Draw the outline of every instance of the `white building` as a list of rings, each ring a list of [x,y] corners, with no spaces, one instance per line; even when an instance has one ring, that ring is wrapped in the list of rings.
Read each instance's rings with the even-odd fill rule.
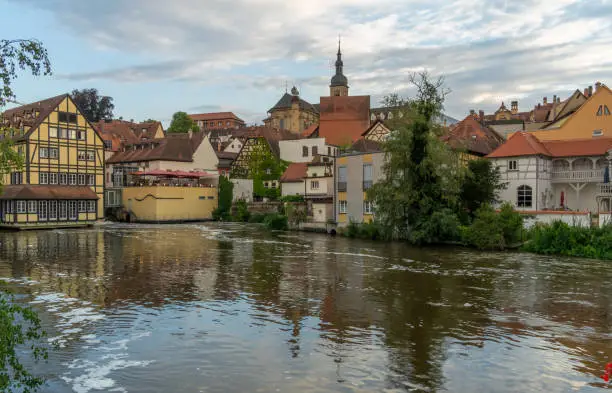
[[[507,188],[501,192],[500,198],[502,202],[510,202],[519,210],[535,211],[550,210],[565,210],[599,212],[611,211],[612,203],[612,185],[609,180],[612,169],[612,138],[599,138],[576,140],[552,141],[541,141],[531,133],[517,132],[505,143],[488,156],[500,169],[502,181],[507,183]]]
[[[306,139],[286,140],[279,141],[280,159],[286,161],[296,163],[308,163],[312,161],[314,157],[320,155],[333,157],[337,155],[338,149],[336,146],[330,145],[325,142],[325,138],[304,138]]]

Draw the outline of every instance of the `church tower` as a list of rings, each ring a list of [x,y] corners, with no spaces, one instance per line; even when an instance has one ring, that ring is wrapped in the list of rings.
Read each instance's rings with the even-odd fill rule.
[[[337,59],[335,63],[336,73],[331,79],[330,90],[330,96],[348,96],[348,89],[349,91],[348,81],[346,77],[343,73],[343,64],[341,51],[340,46],[340,40],[339,38],[338,46]]]

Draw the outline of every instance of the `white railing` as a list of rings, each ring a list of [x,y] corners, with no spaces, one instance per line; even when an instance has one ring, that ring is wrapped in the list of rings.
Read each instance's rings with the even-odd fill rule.
[[[612,183],[607,183],[605,184],[599,184],[599,194],[604,195],[611,195],[612,197]]]
[[[603,182],[604,169],[597,169],[595,170],[566,170],[562,171],[554,170],[552,172],[552,182]]]

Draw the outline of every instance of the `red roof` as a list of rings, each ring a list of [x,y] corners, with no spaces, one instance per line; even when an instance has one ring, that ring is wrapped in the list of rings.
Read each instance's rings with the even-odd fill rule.
[[[540,141],[534,135],[527,132],[517,132],[511,136],[509,140],[486,157],[492,158],[542,155],[552,157],[600,156],[606,154],[612,147],[612,138],[601,138],[577,140],[568,140]]]
[[[221,120],[226,120],[228,119],[237,120],[240,122],[244,123],[244,121],[238,117],[232,112],[217,112],[215,113],[209,113],[193,114],[187,115],[193,120],[198,121]]]
[[[308,138],[312,136],[317,130],[319,126],[319,124],[315,123],[303,131],[302,132],[300,135],[302,138]]]
[[[330,97],[321,97],[320,102],[320,112],[319,137],[325,138],[328,144],[339,146],[353,143],[359,139],[364,131],[370,127],[370,96],[332,96]]]
[[[448,132],[441,138],[453,148],[463,148],[470,152],[483,156],[491,153],[504,142],[504,138],[491,129],[483,125],[477,119],[476,115],[470,115],[450,128]]]
[[[13,200],[17,199],[24,200],[56,199],[63,200],[95,200],[99,199],[98,195],[93,191],[91,187],[83,186],[42,185],[34,185],[25,184],[21,185],[5,185],[0,195],[0,199],[7,200]]]
[[[281,182],[299,182],[306,176],[308,163],[291,163],[287,168],[283,174],[280,179]]]

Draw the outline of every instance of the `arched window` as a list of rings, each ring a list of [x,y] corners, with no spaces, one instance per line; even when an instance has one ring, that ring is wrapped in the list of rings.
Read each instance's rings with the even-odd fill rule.
[[[532,187],[525,185],[523,185],[518,187],[517,198],[517,206],[520,207],[532,207]]]
[[[303,146],[302,151],[303,149],[303,157],[308,157],[308,148],[307,146]]]

